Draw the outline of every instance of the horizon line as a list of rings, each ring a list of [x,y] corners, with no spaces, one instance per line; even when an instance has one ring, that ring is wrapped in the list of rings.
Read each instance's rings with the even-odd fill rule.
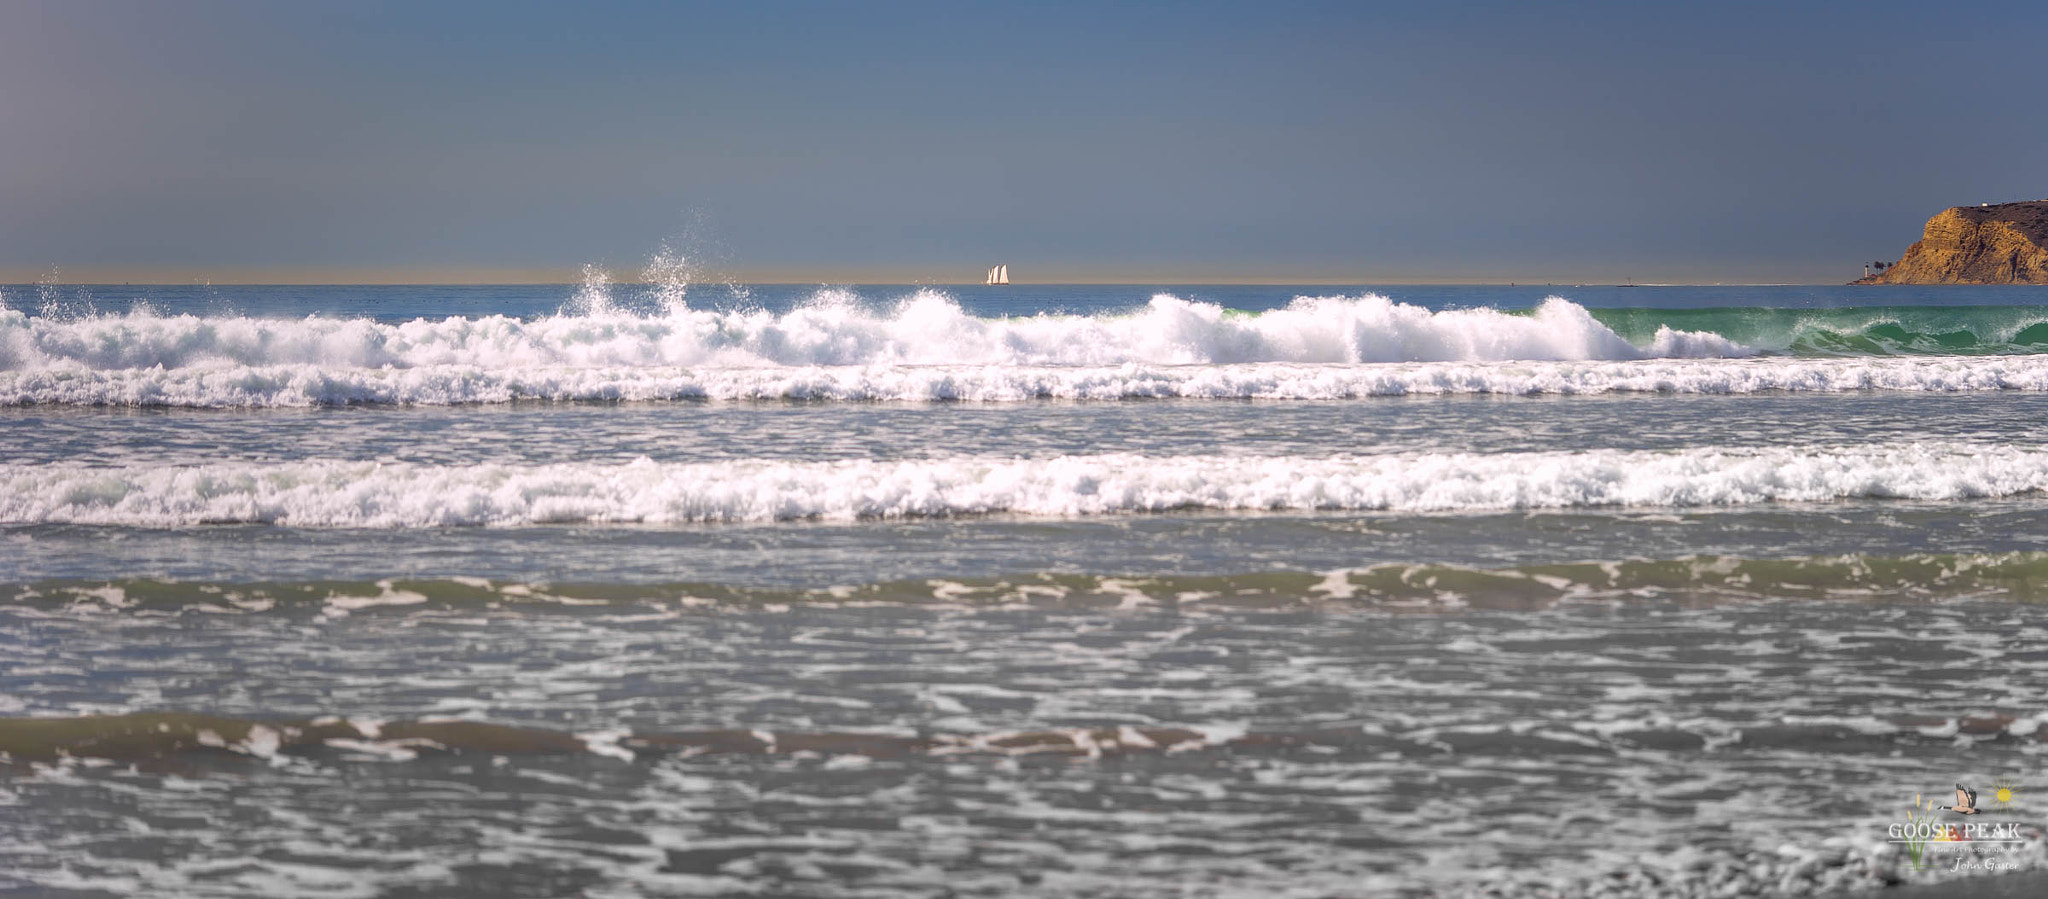
[[[1653,288],[1682,287],[1790,287],[1891,286],[1935,287],[2032,286],[2038,285],[1927,284],[1860,285],[1844,281],[1661,281],[1619,282],[1605,280],[1411,279],[1369,280],[1321,279],[1276,280],[1252,279],[1154,280],[1131,279],[1109,280],[1092,279],[1019,282],[995,286],[1015,288],[1095,286],[1164,287],[1213,286],[1330,287],[1425,287],[1496,286],[1580,288],[1588,287]],[[584,282],[548,280],[207,280],[0,280],[0,288],[182,287],[580,287]],[[724,279],[687,283],[689,288],[713,288],[727,285],[752,286],[990,287],[977,281],[893,280],[756,280]],[[619,280],[607,283],[613,286],[650,286],[660,282]]]
[[[1222,285],[1380,286],[1469,285],[1624,286],[1827,286],[1847,284],[1861,274],[1853,269],[1838,277],[1817,277],[1808,272],[1719,276],[1672,265],[1634,267],[1636,271],[1503,273],[1498,270],[1456,274],[1423,271],[1327,274],[1291,274],[1242,270],[1238,273],[1179,270],[1170,273],[1122,272],[1055,266],[1041,276],[1011,281],[1010,287],[1070,285],[1141,286]],[[145,286],[506,286],[579,285],[588,281],[581,273],[558,268],[424,267],[226,267],[209,273],[200,269],[111,266],[0,266],[0,285]],[[909,270],[855,265],[838,269],[822,266],[708,272],[689,281],[691,286],[724,284],[795,285],[985,286],[980,271],[934,276],[933,268]],[[610,281],[615,284],[656,283],[637,276]],[[626,270],[639,276],[636,265]]]

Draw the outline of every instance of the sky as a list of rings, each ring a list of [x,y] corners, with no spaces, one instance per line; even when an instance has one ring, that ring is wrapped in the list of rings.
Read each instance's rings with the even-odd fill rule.
[[[1842,282],[1860,275],[1862,262],[1896,259],[1929,216],[1948,206],[2048,197],[2048,94],[2039,43],[2048,32],[2048,3],[1805,3],[1049,3],[228,2],[224,0],[0,0],[0,281],[570,281],[591,263],[629,280],[665,245],[711,276],[807,282],[963,282],[1001,261],[1018,281],[1226,281],[1393,283],[1429,281]]]

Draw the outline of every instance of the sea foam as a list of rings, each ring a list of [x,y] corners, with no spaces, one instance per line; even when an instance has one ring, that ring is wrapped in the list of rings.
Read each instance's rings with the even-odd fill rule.
[[[1712,333],[1660,330],[1647,348],[1634,346],[1572,302],[1554,297],[1526,316],[1485,309],[1435,312],[1378,296],[1298,298],[1285,308],[1250,314],[1161,294],[1130,314],[979,318],[939,292],[921,291],[886,310],[872,309],[844,291],[825,291],[790,312],[696,310],[681,306],[644,316],[607,310],[526,320],[497,315],[385,324],[363,319],[158,316],[145,312],[63,319],[0,310],[0,369],[11,371],[221,368],[240,366],[303,366],[367,368],[468,365],[491,371],[535,367],[714,367],[905,365],[1083,366],[1295,363],[1624,359],[1742,355],[1746,350]]]
[[[392,528],[569,523],[759,522],[802,519],[843,520],[995,515],[1062,517],[1191,510],[1315,510],[1441,512],[1604,506],[1715,506],[1869,498],[1944,500],[2014,496],[2048,489],[2048,453],[1957,442],[1811,449],[1549,452],[1308,457],[1091,455],[1050,458],[954,458],[887,461],[660,463],[516,465],[439,465],[309,461],[148,467],[0,466],[0,522],[165,526],[211,523],[268,523],[291,526]]]
[[[462,364],[399,368],[340,368],[312,365],[223,366],[218,368],[0,371],[0,405],[47,404],[218,408],[291,407],[363,404],[434,405],[551,401],[791,400],[1002,403],[1038,400],[1201,399],[1331,400],[1404,395],[1587,395],[1617,393],[1731,394],[1884,390],[1916,392],[2048,391],[2048,355],[1988,357],[1678,360],[1619,362],[1464,362],[1363,365],[1271,363],[1225,365],[1011,366],[898,365],[749,367],[536,367],[497,369]]]
[[[365,319],[160,316],[145,311],[61,319],[0,309],[0,403],[196,407],[452,404],[558,401],[746,400],[964,402],[1162,398],[1317,400],[1424,394],[1542,394],[2048,390],[2048,354],[1765,356],[1715,333],[1658,327],[1639,347],[1569,301],[1554,298],[1526,315],[1487,309],[1432,311],[1379,296],[1299,298],[1283,309],[1250,314],[1164,295],[1127,314],[980,318],[938,292],[923,291],[884,311],[862,304],[849,293],[827,290],[790,312],[694,310],[675,302],[640,315],[598,303],[580,303],[577,312],[530,320],[501,316],[382,323]]]
[[[1162,294],[1131,314],[979,318],[937,292],[922,291],[883,311],[842,292],[826,291],[790,312],[696,310],[678,305],[643,316],[603,308],[530,320],[502,316],[382,323],[364,319],[159,316],[147,311],[61,319],[0,309],[0,403],[237,406],[692,398],[931,399],[996,400],[1047,397],[1358,395],[1426,390],[1428,381],[1470,381],[1461,368],[1498,362],[1569,363],[1745,356],[1749,350],[1715,334],[1659,329],[1645,347],[1632,344],[1575,304],[1555,297],[1525,316],[1488,309],[1433,311],[1378,296],[1299,298],[1283,309],[1246,314]],[[1449,367],[1417,374],[1375,370],[1399,364]]]

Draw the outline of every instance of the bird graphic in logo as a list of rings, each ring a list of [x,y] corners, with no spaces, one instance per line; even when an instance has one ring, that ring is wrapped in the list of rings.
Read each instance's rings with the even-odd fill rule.
[[[1956,803],[1951,806],[1941,806],[1940,809],[1953,811],[1963,815],[1977,815],[1981,810],[1976,807],[1977,797],[1976,792],[1959,784],[1956,787]]]

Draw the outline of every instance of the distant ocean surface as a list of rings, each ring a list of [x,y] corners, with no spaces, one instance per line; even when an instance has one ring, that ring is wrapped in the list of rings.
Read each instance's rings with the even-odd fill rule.
[[[2048,866],[2040,825],[2048,709],[2048,287],[854,286],[614,284],[596,277],[579,286],[379,287],[4,286],[0,297],[0,896],[1516,897],[1806,894]],[[1988,829],[1914,845],[1891,826],[1966,820],[1942,810],[1959,782],[1977,789]]]

